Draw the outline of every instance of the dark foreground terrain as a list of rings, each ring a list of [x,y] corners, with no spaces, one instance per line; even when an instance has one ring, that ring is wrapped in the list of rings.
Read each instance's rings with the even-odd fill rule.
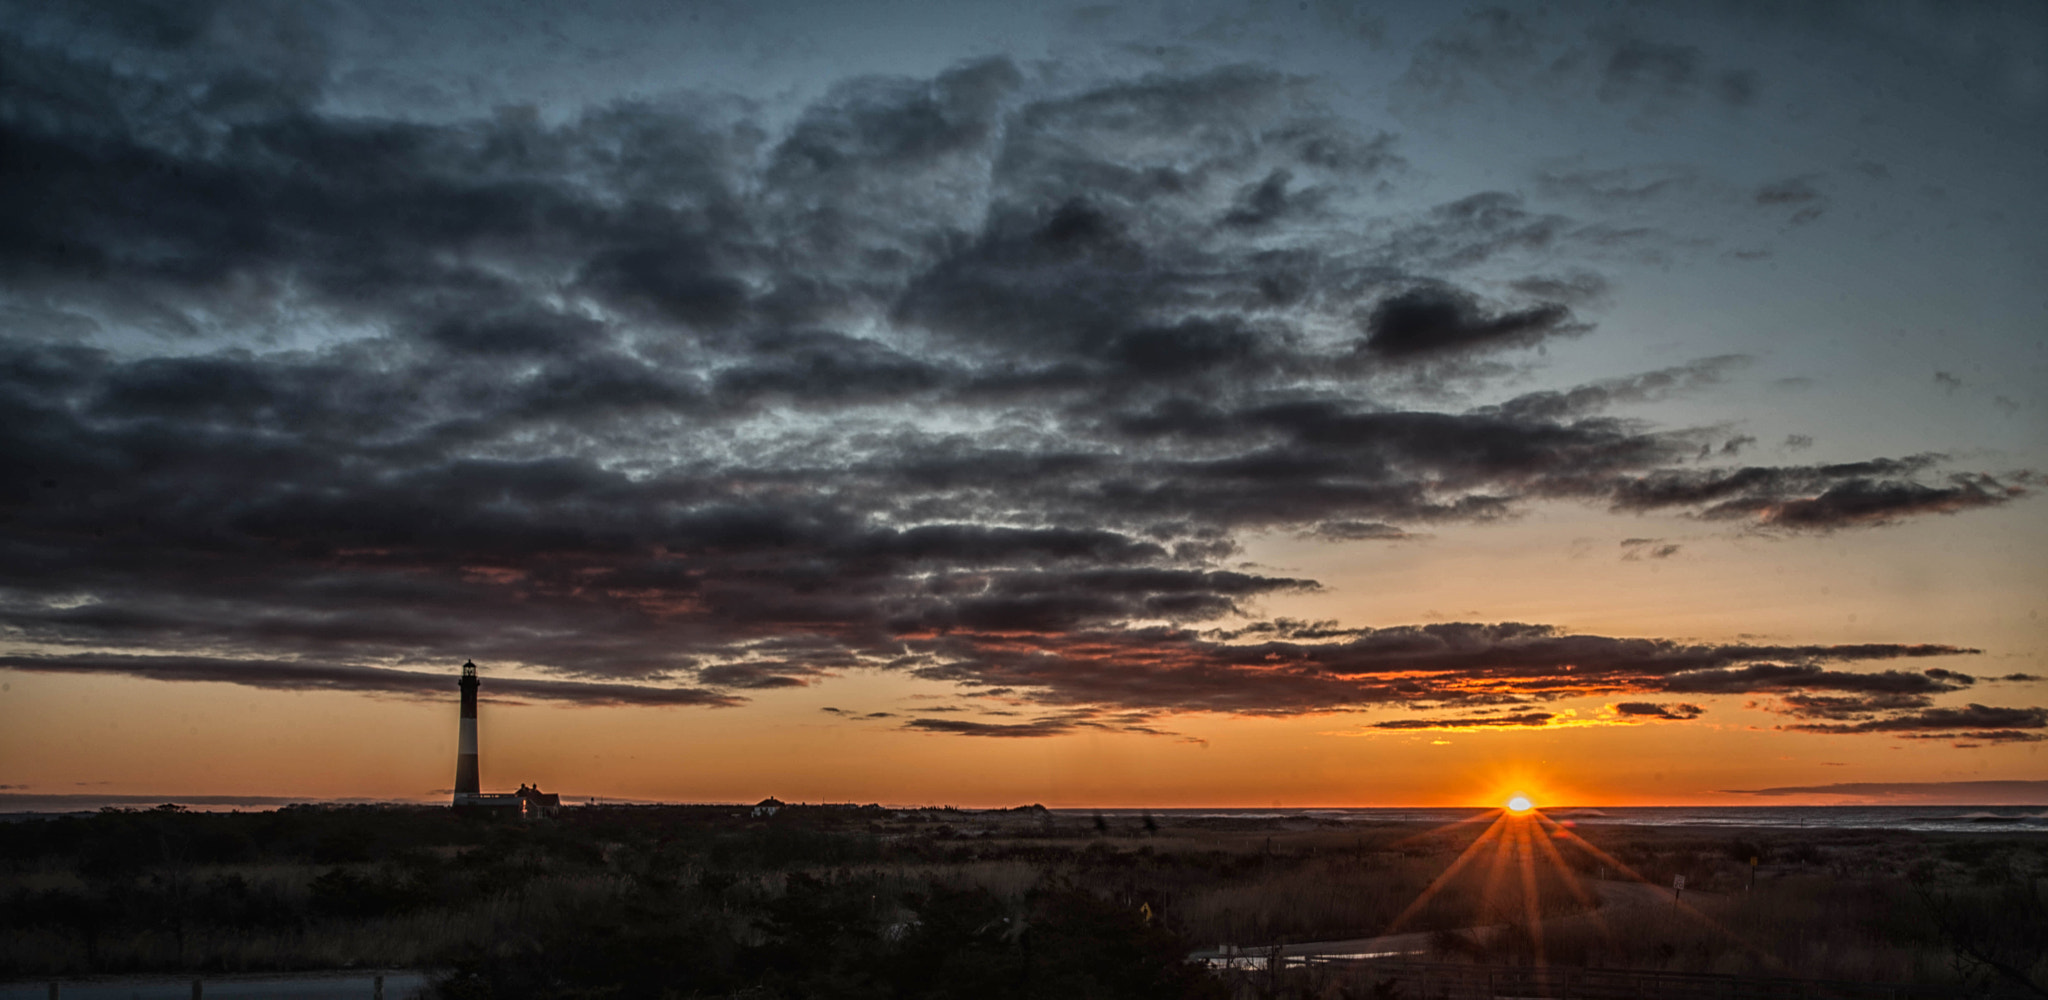
[[[2048,997],[2048,837],[2015,831],[1960,834],[1539,827],[1474,845],[1486,821],[1443,828],[1310,820],[1084,817],[1029,808],[988,812],[797,806],[760,819],[741,807],[594,807],[533,823],[466,818],[441,808],[297,807],[262,813],[205,814],[166,808],[0,823],[0,980],[144,972],[230,973],[375,967],[434,968],[442,997],[1198,997],[1240,995],[1374,996],[1374,983],[1319,973],[1220,976],[1187,957],[1197,950],[1372,938],[1399,930],[1425,950],[1415,960],[1493,966],[1651,970],[1902,983]],[[1688,890],[1669,904],[1643,884],[1667,888],[1681,874]]]

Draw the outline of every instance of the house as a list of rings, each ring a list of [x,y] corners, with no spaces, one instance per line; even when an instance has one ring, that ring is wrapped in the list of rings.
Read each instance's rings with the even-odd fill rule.
[[[772,817],[786,804],[771,796],[752,807],[752,817],[758,818]]]

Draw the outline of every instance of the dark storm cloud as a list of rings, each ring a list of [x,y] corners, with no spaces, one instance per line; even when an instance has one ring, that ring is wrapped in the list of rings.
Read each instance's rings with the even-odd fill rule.
[[[1692,646],[1500,624],[1373,629],[1258,624],[1262,601],[1317,581],[1225,566],[1249,532],[1382,540],[1565,500],[1822,531],[2008,502],[2024,483],[1954,474],[1932,456],[1833,466],[1726,468],[1696,456],[1727,435],[1615,417],[1608,410],[1711,387],[1736,362],[1722,358],[1469,408],[1419,404],[1523,365],[1521,350],[1589,329],[1571,310],[1601,298],[1607,281],[1575,258],[1637,237],[1488,190],[1394,213],[1375,194],[1404,175],[1397,139],[1346,125],[1311,82],[1252,67],[1063,82],[994,59],[930,77],[849,79],[774,127],[740,101],[688,96],[593,106],[554,122],[518,108],[471,121],[405,121],[322,110],[323,47],[288,15],[249,29],[264,40],[238,62],[219,14],[115,13],[60,48],[39,33],[0,27],[0,305],[48,318],[0,340],[0,633],[17,650],[7,667],[405,694],[445,689],[439,670],[470,658],[564,677],[491,682],[501,694],[602,704],[731,704],[857,669],[903,670],[1082,714],[959,733],[1045,735],[1096,726],[1152,732],[1138,711],[1306,713],[1415,702],[1455,709],[1523,696],[1674,691],[1681,677],[1723,691],[1864,691],[1865,676],[1820,665],[1968,652],[1943,646]],[[1629,86],[1667,85],[1654,49],[1616,71]],[[1206,639],[1230,618],[1244,641]]]
[[[1384,356],[1401,357],[1463,351],[1484,347],[1529,344],[1560,333],[1581,332],[1587,328],[1572,324],[1570,310],[1554,305],[1491,316],[1484,315],[1471,295],[1447,288],[1424,286],[1381,301],[1366,319],[1365,350]]]

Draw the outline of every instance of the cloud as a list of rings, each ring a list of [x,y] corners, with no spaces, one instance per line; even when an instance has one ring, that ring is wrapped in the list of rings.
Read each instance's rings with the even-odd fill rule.
[[[1682,545],[1655,538],[1630,538],[1619,542],[1623,550],[1622,560],[1627,561],[1638,561],[1644,559],[1660,560],[1669,558],[1681,551]]]
[[[1881,712],[1928,707],[1932,703],[1930,695],[1918,693],[1885,693],[1873,695],[1837,696],[1809,694],[1787,694],[1780,700],[1786,714],[1808,719],[1857,720],[1868,719]]]
[[[1606,278],[1590,270],[1575,270],[1563,274],[1551,275],[1533,275],[1513,281],[1510,285],[1515,291],[1533,298],[1569,305],[1600,302],[1608,293],[1610,286]]]
[[[1471,706],[1620,693],[1719,693],[1906,689],[1936,693],[1958,690],[1956,683],[1900,671],[1874,673],[1828,670],[1821,663],[1968,654],[1956,647],[1875,645],[1827,647],[1716,646],[1571,634],[1551,627],[1521,624],[1450,624],[1336,631],[1299,623],[1287,630],[1229,632],[1212,638],[1187,630],[1163,628],[1028,635],[951,634],[931,639],[929,660],[914,669],[919,676],[966,685],[1012,688],[1043,704],[1116,707],[1154,713],[1309,714],[1403,706],[1455,712]],[[1275,634],[1315,634],[1322,641],[1248,640]],[[1806,661],[1796,666],[1742,666],[1777,660]]]
[[[1957,748],[1973,748],[1988,743],[2040,742],[2048,739],[2048,735],[2011,729],[1998,730],[1984,730],[1938,733],[1908,733],[1902,738],[1922,740],[1948,740]]]
[[[1582,332],[1586,327],[1572,325],[1570,311],[1562,306],[1550,305],[1492,316],[1483,315],[1473,297],[1453,289],[1424,286],[1381,301],[1366,320],[1365,350],[1385,357],[1407,357],[1503,346],[1532,344],[1562,332]]]
[[[1769,797],[1804,796],[1848,796],[1877,799],[1971,805],[2017,804],[2026,805],[2048,804],[2048,780],[1984,780],[1980,781],[1917,782],[1871,782],[1839,783],[1809,786],[1788,786],[1743,790],[1739,789],[1723,790],[1728,793]]]
[[[1646,511],[1682,506],[1696,507],[1698,516],[1709,519],[1750,519],[1762,527],[1796,530],[1823,530],[1887,524],[1912,516],[1946,514],[2004,504],[2030,492],[2020,481],[2005,482],[1987,475],[1951,475],[1944,486],[1923,483],[1908,477],[1940,460],[1935,455],[1825,466],[1751,467],[1732,470],[1663,470],[1617,483],[1614,504],[1617,510]]]
[[[1085,714],[1050,717],[1022,723],[989,723],[960,719],[913,718],[905,722],[901,728],[914,731],[994,738],[1039,738],[1067,735],[1083,727],[1110,728],[1092,720]]]
[[[808,676],[820,672],[806,666],[795,664],[728,663],[709,666],[698,671],[698,679],[706,684],[718,687],[748,689],[766,689],[809,686]]]
[[[1388,730],[1453,729],[1499,727],[1527,728],[1544,726],[1557,717],[1551,713],[1532,712],[1503,716],[1424,719],[1398,719],[1372,723],[1370,728]]]
[[[1762,206],[1805,205],[1822,200],[1823,196],[1813,185],[1811,176],[1800,176],[1762,185],[1754,192],[1753,199],[1756,204]]]
[[[1991,707],[1973,703],[1960,708],[1930,707],[1852,723],[1803,723],[1784,727],[1801,731],[1836,734],[1857,733],[1903,733],[1915,736],[1944,731],[1946,735],[1927,737],[1941,739],[1958,734],[1980,740],[2039,741],[2048,738],[2048,734],[2021,731],[2048,729],[2048,708],[2017,708]],[[1965,734],[1955,731],[1974,730]]]
[[[1537,175],[1538,189],[1551,196],[1575,198],[1598,204],[1642,202],[1688,190],[1698,183],[1698,171],[1692,167],[1674,164],[1621,168],[1545,170]]]
[[[1538,96],[1573,99],[1596,98],[1599,102],[1638,113],[1679,108],[1707,98],[1732,109],[1753,106],[1763,85],[1757,73],[1746,68],[1718,66],[1700,47],[1650,38],[1616,23],[1599,23],[1581,32],[1568,32],[1550,23],[1548,13],[1484,8],[1448,25],[1417,47],[1410,65],[1395,86],[1399,100],[1417,110],[1436,110],[1481,99],[1490,92],[1511,99]]]
[[[1620,716],[1632,718],[1650,718],[1672,720],[1689,720],[1699,717],[1705,710],[1699,706],[1687,703],[1677,703],[1665,704],[1641,702],[1625,702],[1612,705],[1613,710]]]
[[[1309,535],[1335,541],[1380,540],[1407,540],[1415,538],[1414,534],[1389,524],[1378,522],[1330,521],[1317,524]]]
[[[31,672],[117,674],[163,681],[207,681],[275,690],[337,690],[444,699],[451,688],[448,673],[350,665],[167,656],[73,654],[64,656],[0,655],[0,668]],[[531,699],[593,705],[732,707],[743,703],[745,699],[702,689],[575,681],[490,677],[484,691],[487,698]]]
[[[1908,482],[1848,481],[1832,485],[1815,497],[1778,500],[1753,511],[1759,523],[1770,526],[1807,529],[1890,523],[1905,517],[1934,513],[1945,514],[2001,504],[2027,492],[2021,487],[2004,484],[1988,476],[1957,476],[1947,488]],[[1710,509],[1709,515],[1740,510],[1745,504],[1739,500]]]
[[[1760,207],[1794,209],[1787,220],[1789,225],[1801,225],[1814,221],[1824,214],[1827,204],[1825,196],[1812,183],[1813,175],[1790,178],[1760,186],[1753,194],[1753,202]]]
[[[1687,670],[1671,675],[1663,686],[1669,691],[1695,693],[1747,693],[1783,690],[1822,690],[1849,691],[1869,694],[1922,696],[1961,690],[1975,681],[1968,675],[1941,669],[1917,672],[1890,670],[1874,673],[1833,671],[1813,662],[1795,664],[1760,662],[1734,668]],[[1941,655],[1933,649],[1972,653],[1979,652],[1942,647],[1832,647],[1841,659],[1875,659],[1917,655]],[[1758,661],[1779,658],[1758,648]]]
[[[1618,37],[1611,43],[1601,70],[1598,94],[1602,100],[1612,102],[1633,98],[1646,94],[1661,97],[1683,97],[1698,85],[1701,72],[1702,53],[1697,47],[1657,43],[1631,37]]]
[[[1229,562],[1259,532],[1349,540],[1399,539],[1566,502],[1824,532],[2013,502],[2033,480],[1957,472],[1935,455],[1836,465],[1726,468],[1696,456],[1727,433],[1619,417],[1612,410],[1711,389],[1739,360],[1724,358],[1516,396],[1494,391],[1522,372],[1503,352],[1589,331],[1574,311],[1608,291],[1592,262],[1643,237],[1482,189],[1407,208],[1373,196],[1405,175],[1400,139],[1349,124],[1314,82],[1250,66],[1069,79],[992,58],[924,76],[846,79],[783,118],[706,94],[617,101],[563,113],[411,120],[331,110],[318,41],[256,45],[246,67],[180,20],[113,18],[64,49],[0,28],[7,207],[0,210],[1,306],[44,318],[0,340],[0,624],[14,649],[5,667],[411,696],[446,693],[446,669],[473,657],[502,696],[591,704],[732,706],[859,669],[909,672],[1088,716],[1003,726],[1148,729],[1117,712],[1320,713],[1419,702],[1453,713],[1491,698],[1674,691],[1680,675],[1734,685],[1757,663],[1811,671],[1812,690],[1860,691],[1840,663],[1967,652],[1951,647],[1718,646],[1592,636],[1512,623],[1354,628],[1266,623],[1264,602],[1322,584]],[[1708,87],[1712,66],[1680,82],[1653,47],[1602,70],[1621,88]],[[1515,18],[1487,15],[1500,44],[1514,49]]]

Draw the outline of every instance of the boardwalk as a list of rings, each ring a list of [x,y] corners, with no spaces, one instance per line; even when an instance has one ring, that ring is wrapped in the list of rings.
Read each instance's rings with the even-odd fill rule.
[[[1946,987],[1609,969],[1481,965],[1427,961],[1430,951],[1427,933],[1407,933],[1375,937],[1271,946],[1205,949],[1189,957],[1209,963],[1252,995],[1270,994],[1275,972],[1295,972],[1346,985],[1347,995],[1396,997],[1406,1000],[1788,1000],[2015,1000],[2025,994],[2013,992],[1972,992]],[[1587,880],[1601,898],[1598,908],[1559,921],[1621,920],[1644,906],[1671,906],[1671,890],[1641,883]],[[1461,932],[1481,941],[1499,928],[1481,926]]]
[[[1365,938],[1297,943],[1274,946],[1226,946],[1196,951],[1190,957],[1219,968],[1263,968],[1269,956],[1277,955],[1287,960],[1322,959],[1373,959],[1426,956],[1429,952],[1429,935],[1422,931]],[[1670,891],[1638,882],[1587,879],[1586,883],[1598,894],[1600,905],[1592,910],[1564,918],[1560,923],[1572,923],[1597,919],[1616,910],[1649,905],[1670,905]],[[1484,940],[1499,929],[1494,927],[1467,928],[1463,933],[1475,940]]]

